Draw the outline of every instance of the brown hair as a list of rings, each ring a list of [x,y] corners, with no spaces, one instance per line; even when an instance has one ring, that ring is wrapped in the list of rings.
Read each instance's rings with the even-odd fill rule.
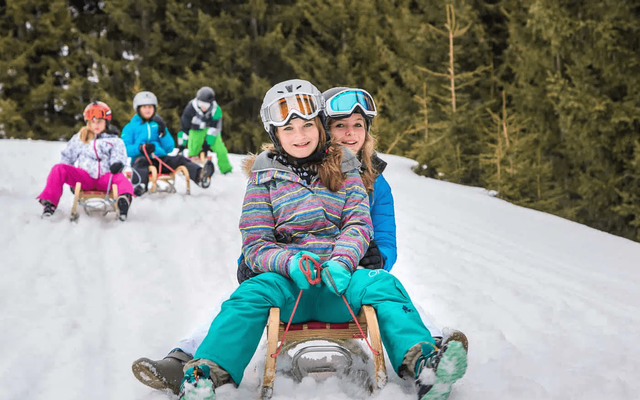
[[[320,161],[309,165],[317,171],[320,180],[331,192],[337,192],[341,187],[345,180],[345,176],[342,170],[342,146],[332,143],[326,150],[327,155]],[[327,141],[327,135],[321,120],[319,117],[315,117],[314,120],[319,132],[319,137],[318,148],[325,148]],[[262,148],[273,152],[277,152],[272,144],[265,144]]]
[[[365,136],[365,140],[362,147],[356,156],[362,165],[361,177],[365,187],[369,193],[373,193],[375,180],[377,179],[378,173],[373,165],[372,160],[377,141],[376,137],[367,128]],[[328,125],[330,126],[332,122],[338,121],[338,119],[334,119],[328,118]]]
[[[79,137],[82,142],[86,144],[88,144],[91,140],[95,138],[95,134],[91,128],[89,127],[89,123],[86,123],[88,124],[80,129],[79,133]]]

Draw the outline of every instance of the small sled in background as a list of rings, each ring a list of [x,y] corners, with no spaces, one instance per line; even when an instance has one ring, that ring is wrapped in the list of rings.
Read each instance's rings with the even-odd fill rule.
[[[83,191],[81,188],[81,183],[77,181],[74,191],[74,199],[70,219],[72,221],[76,221],[80,218],[77,209],[78,205],[82,207],[87,215],[95,213],[101,213],[104,217],[110,212],[115,212],[116,218],[118,220],[118,212],[117,203],[118,193],[117,186],[113,184],[110,191],[103,191],[97,190]]]
[[[185,194],[190,195],[190,178],[188,170],[185,166],[178,166],[175,170],[171,170],[166,173],[162,173],[162,170],[158,171],[155,166],[151,165],[149,168],[149,183],[150,187],[149,192],[154,193],[164,192],[171,193],[176,193],[175,182],[177,172],[182,174],[186,182],[186,187]],[[158,182],[163,182],[159,186]]]
[[[199,166],[204,168],[207,161],[212,161],[212,157],[210,154],[208,157],[204,151],[201,151],[198,157],[192,157],[188,158],[194,163],[199,165]],[[209,178],[205,178],[206,180],[204,184],[207,188],[208,187],[210,183],[211,177],[207,177]]]
[[[212,160],[212,156],[210,155],[207,156],[203,150],[199,155],[198,157],[189,157],[189,160],[203,167],[207,160]]]
[[[286,372],[299,382],[307,375],[338,374],[354,380],[371,393],[378,391],[386,385],[387,377],[383,348],[375,310],[370,305],[364,305],[357,319],[360,327],[353,321],[342,323],[309,322],[301,324],[291,324],[285,334],[286,325],[280,321],[280,308],[271,308],[267,324],[267,354],[261,394],[261,400],[269,400],[272,396],[276,370],[276,358],[291,358],[281,364],[291,365],[291,370]],[[373,375],[365,370],[368,355],[355,339],[367,339],[361,332],[370,337],[374,369]],[[302,356],[312,353],[338,355],[342,362],[336,362],[333,356],[328,362],[321,359],[310,359]],[[316,345],[313,341],[329,342],[328,344]],[[288,353],[297,350],[293,356]],[[278,342],[282,347],[278,351]]]
[[[150,193],[176,193],[175,183],[176,175],[177,173],[181,173],[185,179],[186,185],[185,195],[190,195],[190,176],[186,166],[179,166],[174,170],[172,170],[167,173],[159,173],[158,169],[152,165],[149,168],[149,177],[148,184]],[[125,172],[125,176],[130,180],[134,172],[131,170]]]

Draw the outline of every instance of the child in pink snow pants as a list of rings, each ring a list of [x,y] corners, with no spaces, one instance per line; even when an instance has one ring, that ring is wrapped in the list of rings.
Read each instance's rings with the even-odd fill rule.
[[[111,114],[110,108],[104,102],[94,102],[85,107],[84,116],[87,126],[82,128],[77,134],[72,137],[67,146],[62,152],[62,163],[55,165],[49,174],[45,188],[38,198],[44,209],[42,216],[49,217],[54,213],[60,199],[65,183],[73,187],[80,181],[82,190],[99,190],[106,191],[109,187],[109,181],[117,186],[119,196],[117,200],[120,221],[126,220],[133,193],[132,183],[121,173],[127,160],[126,149],[123,142],[118,136],[117,132],[108,131]],[[77,161],[78,167],[73,166]]]

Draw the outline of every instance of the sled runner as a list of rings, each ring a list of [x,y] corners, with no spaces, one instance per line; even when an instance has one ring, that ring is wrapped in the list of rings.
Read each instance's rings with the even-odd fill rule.
[[[346,375],[352,375],[359,379],[364,378],[364,384],[370,392],[382,389],[387,381],[384,353],[375,310],[370,306],[364,305],[357,319],[363,332],[369,336],[373,354],[375,383],[366,380],[367,372],[362,370],[357,370],[353,355],[364,361],[368,358],[363,349],[354,339],[364,339],[355,321],[340,323],[309,322],[300,324],[292,324],[289,328],[284,339],[286,324],[280,321],[280,308],[271,308],[267,324],[267,354],[261,396],[262,400],[269,400],[272,396],[276,370],[276,362],[278,352],[281,357],[288,356],[288,351],[301,346],[291,359],[291,373],[296,380],[301,381],[304,375],[315,373],[338,372],[333,363],[316,363],[305,368],[300,367],[303,354],[316,353],[331,353],[340,355],[345,361],[341,372]],[[314,345],[309,342],[320,340],[330,344]],[[282,346],[281,351],[277,352],[279,342]]]
[[[113,184],[110,191],[101,191],[97,190],[83,191],[81,188],[81,183],[77,181],[74,191],[74,199],[70,219],[72,221],[77,221],[79,217],[77,206],[80,205],[88,216],[92,213],[101,213],[104,217],[110,212],[115,212],[117,220],[118,219],[117,204],[118,193],[117,186]]]
[[[201,152],[198,157],[189,157],[189,160],[203,167],[207,160],[212,160],[212,156],[210,155],[206,156],[204,152]]]
[[[156,193],[164,192],[169,193],[176,193],[175,182],[176,173],[180,173],[184,176],[186,183],[186,187],[185,194],[190,195],[190,178],[188,170],[185,166],[178,166],[174,171],[170,171],[167,173],[158,173],[158,169],[152,165],[149,168],[149,193]],[[125,175],[130,181],[133,173],[132,171],[126,171]],[[160,184],[157,182],[163,182]]]
[[[175,170],[168,173],[159,173],[155,166],[151,165],[149,168],[149,177],[150,193],[166,192],[171,193],[176,193],[175,184],[175,178],[177,173],[182,173],[186,182],[186,187],[185,194],[190,195],[190,179],[188,169],[184,166],[178,166]],[[158,186],[158,181],[162,182],[164,183]]]

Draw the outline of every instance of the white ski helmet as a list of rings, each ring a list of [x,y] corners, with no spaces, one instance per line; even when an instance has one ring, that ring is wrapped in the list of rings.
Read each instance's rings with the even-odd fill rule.
[[[139,107],[145,105],[153,105],[157,111],[158,105],[158,101],[156,96],[152,92],[148,91],[143,91],[136,94],[133,100],[133,107],[134,111],[138,112]]]
[[[260,113],[264,128],[268,133],[273,143],[278,147],[279,142],[275,134],[275,128],[286,125],[294,115],[307,120],[320,116],[324,123],[323,113],[322,115],[324,101],[321,93],[314,85],[307,81],[298,79],[293,79],[276,84],[267,91],[263,100]]]

